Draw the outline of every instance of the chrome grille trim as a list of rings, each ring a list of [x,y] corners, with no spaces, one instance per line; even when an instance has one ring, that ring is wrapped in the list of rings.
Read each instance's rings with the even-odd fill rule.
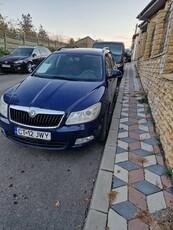
[[[27,127],[42,128],[46,129],[51,128],[58,128],[63,118],[65,113],[61,111],[52,110],[42,109],[34,107],[28,107],[20,106],[10,105],[9,111],[9,115],[10,121],[11,121],[19,125],[22,125]],[[34,110],[36,113],[35,117],[33,118],[30,117],[28,113],[32,110]]]

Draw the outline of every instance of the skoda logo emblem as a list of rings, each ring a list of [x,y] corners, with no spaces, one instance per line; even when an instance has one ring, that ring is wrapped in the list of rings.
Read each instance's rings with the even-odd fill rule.
[[[5,64],[9,63],[7,62],[9,61],[5,61]]]
[[[34,118],[36,116],[36,112],[33,110],[32,110],[28,112],[29,116],[29,117]]]

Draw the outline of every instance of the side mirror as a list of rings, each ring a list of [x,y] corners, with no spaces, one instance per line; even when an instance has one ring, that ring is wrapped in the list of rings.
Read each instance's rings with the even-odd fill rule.
[[[113,69],[110,76],[108,78],[121,77],[122,76],[122,72],[121,71],[117,69]]]
[[[37,56],[34,52],[32,55],[33,58]]]
[[[31,68],[32,72],[36,69],[37,65],[33,64],[35,65],[31,65],[33,66]]]

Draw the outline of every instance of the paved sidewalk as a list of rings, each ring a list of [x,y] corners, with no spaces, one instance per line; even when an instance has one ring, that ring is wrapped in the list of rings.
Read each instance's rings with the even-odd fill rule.
[[[151,214],[161,214],[166,212],[169,208],[173,209],[173,191],[171,181],[164,174],[165,166],[153,124],[151,115],[148,108],[148,104],[138,103],[143,96],[143,92],[140,80],[137,76],[133,63],[128,63],[121,83],[118,97],[112,120],[112,121],[101,164],[93,194],[87,219],[84,228],[86,230],[149,230],[148,222],[143,220],[146,216],[146,211]]]

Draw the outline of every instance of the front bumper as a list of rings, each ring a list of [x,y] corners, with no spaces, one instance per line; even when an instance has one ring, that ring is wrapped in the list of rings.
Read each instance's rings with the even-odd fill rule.
[[[8,65],[11,67],[3,67],[1,63],[0,65],[1,71],[4,72],[22,72],[26,70],[26,63],[17,63],[15,64],[13,63]]]
[[[95,140],[99,135],[102,128],[103,123],[101,119],[96,119],[94,122],[90,122],[85,124],[69,126],[65,126],[56,128],[48,129],[29,128],[24,126],[15,124],[11,122],[7,119],[0,116],[0,125],[2,134],[8,138],[9,139],[20,144],[31,147],[35,148],[46,149],[57,150],[61,150],[70,148],[74,148],[86,145]],[[49,141],[45,140],[26,137],[16,135],[15,131],[15,127],[19,127],[25,129],[33,130],[34,131],[51,132],[51,140]],[[85,139],[80,139],[83,138]]]

